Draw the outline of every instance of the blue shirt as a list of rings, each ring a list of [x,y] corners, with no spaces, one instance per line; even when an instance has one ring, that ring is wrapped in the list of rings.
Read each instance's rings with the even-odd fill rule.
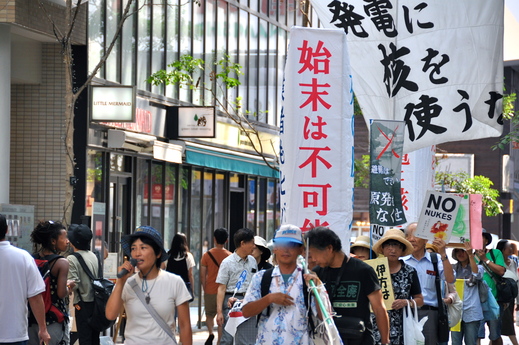
[[[431,260],[431,253],[425,251],[425,255],[418,261],[412,254],[407,256],[401,257],[403,261],[416,269],[422,290],[424,305],[438,307],[438,303],[436,291],[434,267]],[[445,281],[445,278],[443,264],[440,255],[432,253],[438,257],[438,270],[440,274],[440,278]]]
[[[477,281],[483,280],[484,267],[478,264],[478,273],[473,273],[469,263],[465,268],[459,262],[453,266],[457,278],[465,280],[463,295],[463,307],[462,320],[465,322],[470,322],[479,321],[484,318],[480,300]],[[471,286],[468,285],[469,280],[475,284]]]

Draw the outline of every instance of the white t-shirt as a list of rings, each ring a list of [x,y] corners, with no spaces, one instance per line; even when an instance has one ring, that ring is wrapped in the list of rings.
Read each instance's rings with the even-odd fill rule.
[[[13,246],[7,241],[0,241],[0,343],[18,342],[28,340],[28,311],[27,307],[28,299],[37,295],[45,291],[45,285],[34,260],[28,252],[22,249]]]
[[[138,288],[142,287],[142,279],[136,274],[129,278],[123,289],[122,297],[127,315],[127,325],[125,329],[125,345],[140,345],[144,344],[163,345],[172,345],[172,340],[153,318],[149,313],[130,285],[130,280],[136,280]],[[150,304],[171,328],[174,332],[174,321],[175,307],[187,302],[191,297],[182,279],[178,276],[160,269],[158,277],[147,282],[150,299]]]

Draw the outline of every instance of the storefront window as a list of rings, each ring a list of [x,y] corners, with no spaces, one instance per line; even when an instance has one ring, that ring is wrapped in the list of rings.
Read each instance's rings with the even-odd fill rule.
[[[176,211],[176,194],[177,188],[176,184],[177,174],[177,165],[168,164],[166,165],[165,184],[165,196],[164,219],[164,241],[166,245],[170,244],[176,231],[176,218],[177,220]]]
[[[203,227],[202,231],[203,235],[202,240],[202,252],[198,251],[201,254],[198,257],[200,259],[202,254],[208,249],[211,242],[212,233],[214,226],[213,195],[214,184],[213,180],[214,174],[213,172],[204,172],[203,211]],[[195,254],[195,259],[198,258]]]
[[[227,195],[225,187],[225,175],[221,173],[216,174],[214,200],[215,205],[214,226],[215,229],[221,227],[227,227],[227,221],[226,223],[227,215],[226,209],[227,199]],[[212,243],[212,237],[210,237],[210,243]]]
[[[138,159],[137,163],[136,184],[135,182],[136,190],[135,217],[136,227],[149,224],[149,197],[150,193],[149,182],[149,176],[148,161],[142,159]]]
[[[256,219],[257,197],[256,193],[257,187],[256,179],[249,176],[248,181],[248,191],[246,199],[247,201],[247,227],[257,233],[256,224]]]
[[[149,85],[146,81],[150,74],[149,66],[150,62],[150,49],[151,43],[150,34],[151,30],[150,26],[151,22],[150,6],[146,6],[143,0],[139,1],[138,22],[138,40],[137,47],[138,45],[137,72],[137,87],[142,90],[147,90]]]
[[[153,72],[164,68],[165,55],[164,52],[165,22],[165,5],[155,4],[152,7],[152,13],[153,23],[152,32],[151,59],[152,65],[151,69]],[[164,92],[164,83],[156,86],[154,84],[152,87],[152,93],[163,94]]]
[[[151,176],[151,217],[151,226],[160,232],[162,232],[163,224],[162,225],[163,215],[163,210],[162,203],[163,197],[164,175],[164,165],[157,163],[152,163]]]
[[[190,211],[190,206],[189,202],[191,193],[190,188],[194,188],[191,182],[191,175],[190,177],[191,170],[187,167],[183,167],[181,171],[182,181],[181,183],[179,204],[181,208],[180,218],[178,221],[179,226],[178,231],[183,233],[187,235],[189,233]]]
[[[267,184],[265,178],[259,178],[258,183],[258,190],[256,194],[258,207],[258,214],[257,218],[258,226],[256,233],[263,237],[265,236],[266,232],[265,230],[266,226],[266,188]]]
[[[87,181],[86,186],[86,214],[92,215],[91,210],[94,202],[105,202],[104,189],[104,184],[103,153],[93,150],[89,150],[87,156],[87,173],[86,177]]]
[[[268,180],[267,189],[267,218],[266,235],[267,240],[272,239],[276,228],[275,212],[276,200],[276,182],[273,180]]]
[[[190,252],[194,255],[195,262],[200,262],[201,255],[200,254],[202,231],[203,212],[201,196],[202,196],[202,190],[204,181],[201,169],[193,169],[191,174],[192,178],[191,183],[191,198],[190,221],[190,229],[189,234],[186,233],[189,239]],[[195,290],[199,285],[199,267],[195,266],[193,269],[193,275],[195,279]],[[191,306],[196,306],[199,304],[200,300],[196,300]],[[200,297],[200,294],[196,295]]]

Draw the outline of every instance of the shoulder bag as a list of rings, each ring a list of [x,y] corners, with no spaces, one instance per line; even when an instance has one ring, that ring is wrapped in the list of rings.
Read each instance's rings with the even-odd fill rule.
[[[153,318],[157,323],[166,333],[173,341],[175,345],[177,344],[175,337],[171,329],[160,315],[156,311],[150,304],[146,303],[144,294],[139,288],[135,279],[129,282],[129,283],[139,299]]]
[[[448,342],[450,330],[447,309],[442,297],[441,290],[441,280],[438,268],[438,261],[437,254],[431,253],[431,259],[435,273],[435,280],[436,290],[438,305],[438,342]]]
[[[494,273],[490,267],[484,262],[482,262],[485,269],[493,279],[496,285],[497,295],[497,301],[501,303],[510,303],[517,297],[518,293],[518,288],[517,283],[514,279],[510,278],[506,278],[498,275]],[[492,258],[493,263],[497,263],[492,249],[489,252]]]

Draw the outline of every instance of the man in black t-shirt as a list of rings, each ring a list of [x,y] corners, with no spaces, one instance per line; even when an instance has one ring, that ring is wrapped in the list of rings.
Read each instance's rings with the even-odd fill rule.
[[[370,303],[381,335],[382,345],[389,344],[389,322],[387,312],[384,305],[379,281],[372,267],[358,259],[349,257],[343,252],[340,239],[332,230],[322,227],[318,227],[307,232],[306,237],[309,247],[310,254],[319,266],[315,268],[316,274],[326,286],[333,308],[341,317],[334,320],[343,341],[349,345],[374,345],[372,325],[370,319]],[[363,322],[366,328],[364,332],[355,331],[360,322]]]

